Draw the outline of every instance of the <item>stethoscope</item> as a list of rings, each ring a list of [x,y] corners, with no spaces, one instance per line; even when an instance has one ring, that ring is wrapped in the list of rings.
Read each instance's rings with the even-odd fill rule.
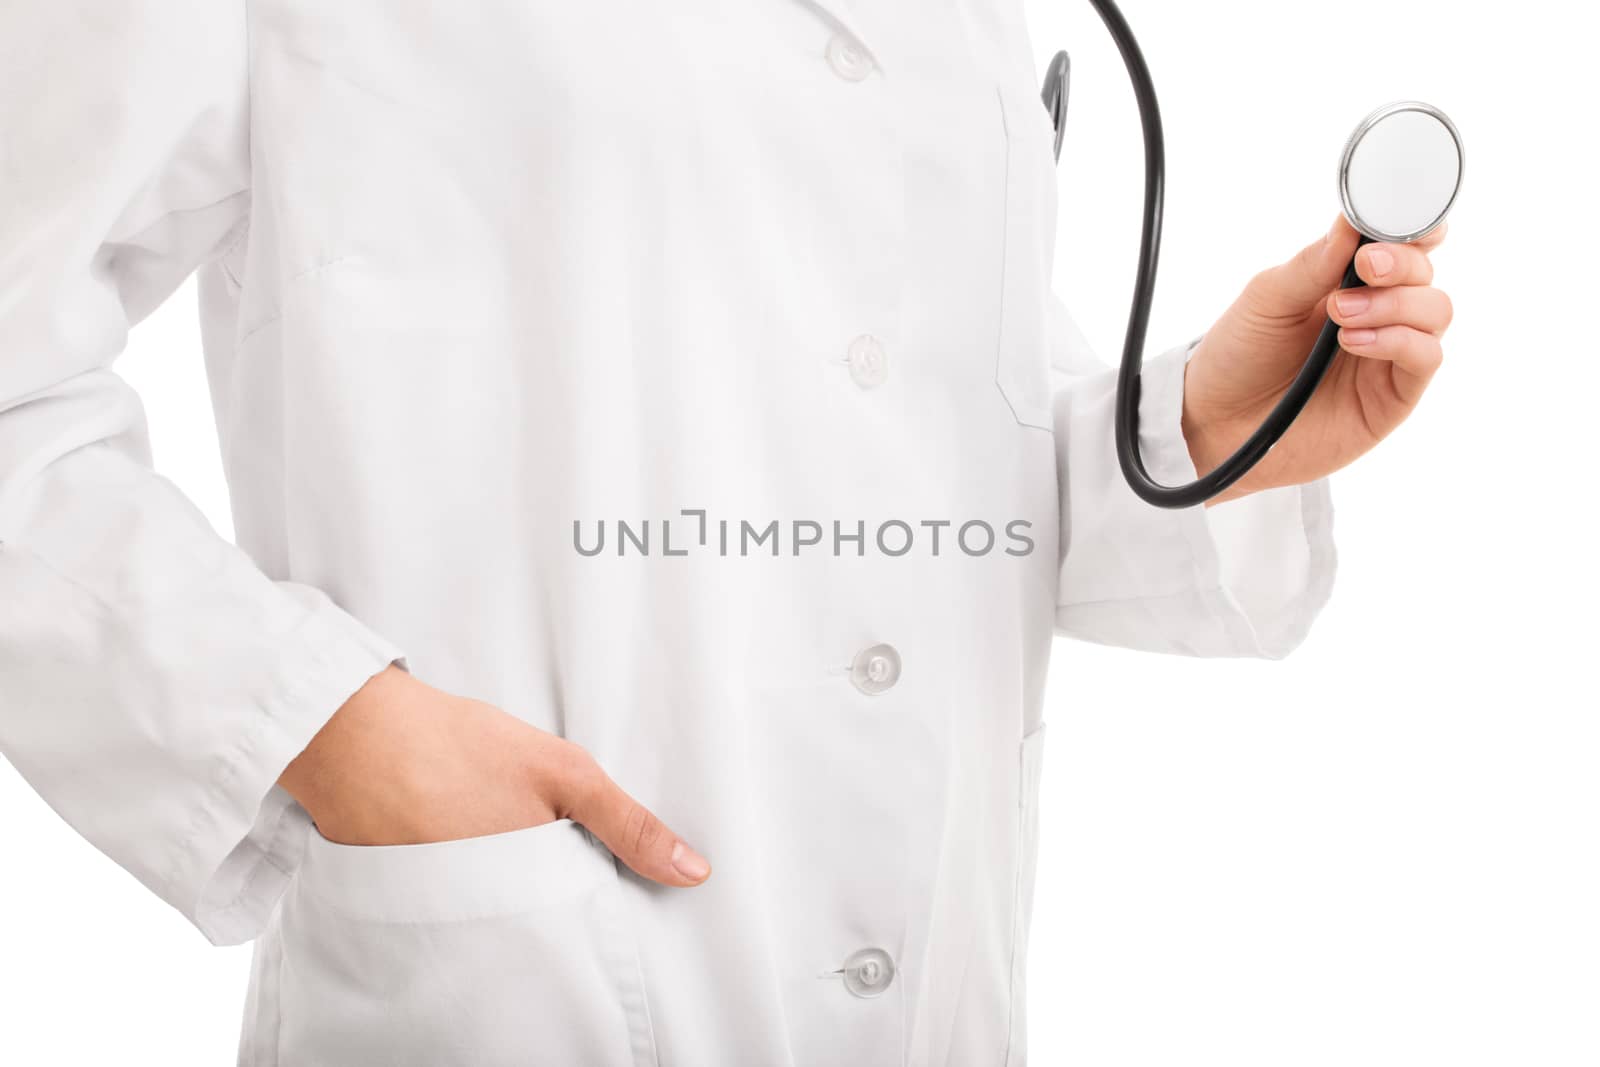
[[[1164,197],[1164,138],[1157,97],[1148,68],[1133,32],[1113,0],[1090,0],[1116,43],[1133,84],[1143,127],[1145,162],[1143,229],[1132,303],[1118,378],[1115,426],[1117,454],[1126,481],[1140,498],[1159,507],[1184,508],[1204,503],[1227,490],[1267,455],[1308,403],[1339,350],[1337,324],[1327,321],[1298,375],[1258,429],[1221,465],[1187,485],[1169,486],[1158,483],[1148,473],[1138,447],[1140,375],[1159,258]],[[1463,143],[1454,124],[1437,108],[1415,101],[1381,107],[1362,121],[1345,145],[1339,168],[1339,189],[1344,214],[1361,235],[1361,242],[1409,243],[1425,237],[1442,223],[1457,198],[1464,169]],[[1063,51],[1051,60],[1042,95],[1055,127],[1055,153],[1059,160],[1064,135],[1070,76],[1070,57]],[[1352,262],[1340,286],[1347,289],[1364,286]]]

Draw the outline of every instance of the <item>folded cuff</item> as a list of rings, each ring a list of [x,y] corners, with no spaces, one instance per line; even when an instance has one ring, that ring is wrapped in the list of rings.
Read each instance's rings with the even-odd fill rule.
[[[392,664],[406,666],[400,650],[362,625],[315,589],[283,583],[283,589],[311,605],[306,621],[285,641],[282,661],[257,699],[259,713],[231,751],[221,758],[182,843],[165,898],[178,904],[211,942],[221,945],[242,943],[257,936],[303,856],[311,819],[276,782],[284,769],[307,745],[333,713],[370,678]]]
[[[1128,531],[1122,542],[1138,544],[1137,559],[1129,559],[1128,594],[1072,601],[1065,580],[1057,613],[1057,628],[1065,634],[1094,642],[1198,656],[1281,658],[1300,645],[1330,594],[1336,570],[1330,486],[1325,481],[1263,492],[1212,507],[1167,511],[1140,503],[1121,517]],[[1191,344],[1148,361],[1141,376],[1140,446],[1148,471],[1163,484],[1182,484],[1198,477],[1181,428],[1184,372]]]

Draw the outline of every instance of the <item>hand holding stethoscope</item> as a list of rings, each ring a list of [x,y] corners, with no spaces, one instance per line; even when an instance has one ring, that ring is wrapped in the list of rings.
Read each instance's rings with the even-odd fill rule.
[[[1328,236],[1254,279],[1206,335],[1192,355],[1184,378],[1184,435],[1199,473],[1217,469],[1265,420],[1298,373],[1329,318],[1337,327],[1338,351],[1306,405],[1276,445],[1240,481],[1212,499],[1220,501],[1261,489],[1300,484],[1322,478],[1359,458],[1400,425],[1416,407],[1443,358],[1441,340],[1453,317],[1450,299],[1431,285],[1433,270],[1428,255],[1444,239],[1443,227],[1413,244],[1367,243],[1357,251],[1360,234],[1340,215]],[[1341,282],[1353,255],[1361,286],[1353,288]]]
[[[1429,254],[1444,238],[1444,220],[1459,193],[1464,164],[1461,139],[1454,125],[1439,110],[1418,102],[1390,105],[1369,115],[1351,136],[1340,162],[1339,179],[1344,215],[1329,233],[1285,264],[1259,274],[1192,352],[1184,381],[1183,432],[1200,478],[1184,486],[1159,485],[1147,472],[1138,448],[1139,376],[1159,253],[1164,177],[1164,145],[1155,90],[1136,40],[1113,0],[1091,0],[1121,50],[1138,98],[1146,150],[1146,196],[1139,270],[1119,379],[1116,432],[1119,461],[1130,485],[1144,500],[1162,507],[1186,507],[1266,488],[1300,484],[1325,476],[1370,450],[1410,415],[1442,361],[1441,339],[1453,316],[1449,297],[1433,287]],[[1064,53],[1051,64],[1043,99],[1056,124],[1058,155],[1066,108],[1068,63]]]

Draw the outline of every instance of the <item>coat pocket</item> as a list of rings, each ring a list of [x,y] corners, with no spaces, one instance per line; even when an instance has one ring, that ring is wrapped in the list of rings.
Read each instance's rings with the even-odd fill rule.
[[[1051,123],[1037,93],[1007,85],[997,88],[999,112],[1006,138],[1003,270],[996,381],[1019,424],[1050,430],[1053,426],[1049,366],[1048,323],[1054,250],[1057,196]]]
[[[625,923],[616,860],[579,826],[565,820],[536,828],[480,838],[420,846],[356,847],[335,845],[314,835],[282,914],[277,1055],[280,1063],[297,1065],[561,1065],[565,1067],[645,1067],[657,1062],[635,945]]]
[[[1027,951],[1037,865],[1038,837],[1039,776],[1045,727],[1040,725],[1022,739],[1020,750],[1018,849],[1018,869],[1014,903],[1010,1022],[1006,1067],[1023,1067],[1027,1063],[1026,1042],[1026,981]]]

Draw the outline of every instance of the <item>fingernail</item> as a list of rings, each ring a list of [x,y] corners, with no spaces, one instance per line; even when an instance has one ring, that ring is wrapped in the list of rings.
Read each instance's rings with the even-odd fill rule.
[[[1336,217],[1335,221],[1325,237],[1325,243],[1332,244],[1337,241],[1341,233],[1342,227],[1342,217]]]
[[[685,878],[695,882],[703,881],[710,874],[710,865],[706,860],[682,841],[677,841],[674,846],[671,855],[671,863],[675,870]]]
[[[1336,305],[1340,313],[1345,316],[1355,316],[1364,312],[1370,307],[1371,301],[1370,295],[1361,290],[1352,290],[1339,293],[1335,299]]]
[[[1368,345],[1374,342],[1377,337],[1377,332],[1372,329],[1352,329],[1341,331],[1340,338],[1342,345],[1358,347]]]
[[[1370,250],[1368,254],[1369,266],[1374,275],[1381,278],[1389,274],[1393,269],[1395,262],[1393,254],[1386,249],[1379,247]]]

